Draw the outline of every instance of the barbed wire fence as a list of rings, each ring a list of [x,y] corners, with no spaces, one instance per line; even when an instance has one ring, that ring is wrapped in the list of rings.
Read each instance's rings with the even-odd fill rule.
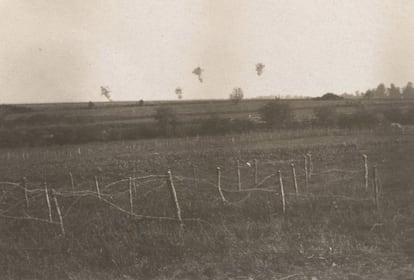
[[[50,186],[45,182],[30,182],[24,177],[18,182],[0,182],[0,219],[28,220],[41,223],[50,224],[58,227],[62,236],[67,234],[65,222],[81,200],[91,199],[103,206],[140,221],[174,222],[179,225],[181,238],[186,223],[209,223],[199,217],[187,217],[181,206],[182,202],[192,203],[183,194],[201,195],[202,192],[207,192],[208,198],[218,203],[222,203],[230,207],[239,207],[245,202],[252,198],[252,193],[264,193],[271,194],[273,199],[280,199],[281,207],[280,211],[285,218],[288,214],[287,205],[294,207],[298,201],[316,198],[370,203],[374,205],[376,211],[380,211],[381,187],[377,165],[372,165],[372,173],[368,169],[368,157],[364,153],[361,158],[361,163],[358,169],[344,169],[332,167],[324,170],[318,170],[311,153],[307,153],[301,159],[281,160],[272,160],[268,159],[261,161],[255,159],[246,162],[239,159],[235,159],[234,170],[224,170],[217,166],[215,174],[203,174],[193,165],[189,176],[175,174],[169,169],[165,174],[137,176],[135,170],[131,176],[104,184],[100,182],[98,176],[94,176],[94,186],[74,185],[76,179],[72,173],[68,173],[69,187],[57,188]],[[327,186],[343,183],[351,180],[355,180],[360,183],[358,188],[367,195],[355,197],[348,195],[325,192]],[[155,215],[147,214],[152,203],[147,203],[150,197],[158,194],[157,198],[165,198],[157,204],[169,205],[169,213]],[[271,169],[275,171],[264,175],[263,169]],[[371,173],[372,191],[369,187]],[[238,194],[235,199],[232,194]],[[315,192],[316,187],[321,190]]]

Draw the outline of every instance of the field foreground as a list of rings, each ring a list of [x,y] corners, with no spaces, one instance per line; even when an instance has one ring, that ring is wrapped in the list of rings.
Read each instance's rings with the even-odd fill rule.
[[[62,147],[6,149],[0,150],[0,158],[3,163],[0,168],[0,274],[3,279],[414,279],[414,174],[414,135],[391,135],[370,131],[314,131],[245,134],[233,136],[104,143]],[[170,168],[182,217],[183,229],[180,225],[166,172]],[[311,178],[306,188],[303,156],[309,152],[312,156]],[[367,155],[369,167],[369,186],[365,189],[363,153]],[[373,166],[377,165],[378,206],[375,202]],[[286,194],[286,212],[284,216],[279,169]],[[298,188],[295,192],[291,163],[295,164]],[[220,167],[221,195],[217,185],[217,167]],[[240,161],[240,176],[238,180],[236,160]]]

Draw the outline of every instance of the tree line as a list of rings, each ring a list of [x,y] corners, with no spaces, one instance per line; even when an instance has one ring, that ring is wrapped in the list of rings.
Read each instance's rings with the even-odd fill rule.
[[[362,95],[363,98],[369,99],[378,98],[386,98],[405,99],[409,99],[414,98],[414,86],[412,82],[408,82],[403,88],[399,87],[392,83],[391,83],[389,87],[388,88],[385,84],[381,83],[375,88],[369,89],[365,91]],[[361,95],[357,93],[356,96]],[[348,96],[343,96],[346,97]]]

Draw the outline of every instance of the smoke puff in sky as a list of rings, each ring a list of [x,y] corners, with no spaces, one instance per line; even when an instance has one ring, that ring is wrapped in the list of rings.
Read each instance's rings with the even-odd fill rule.
[[[296,0],[264,1],[236,0],[159,0],[145,1],[123,0],[55,0],[0,0],[0,67],[1,103],[59,102],[93,101],[106,99],[100,95],[100,86],[109,85],[114,100],[176,99],[175,88],[182,87],[184,99],[213,98],[227,98],[235,86],[242,88],[246,97],[273,95],[320,95],[329,91],[338,93],[365,90],[382,82],[388,84],[392,82],[402,86],[414,78],[414,39],[411,33],[414,28],[414,19],[408,11],[414,10],[414,0],[346,0],[341,1],[319,0],[302,1]],[[198,65],[204,69],[202,84],[192,72]],[[260,62],[267,66],[261,77],[256,74],[255,65]]]

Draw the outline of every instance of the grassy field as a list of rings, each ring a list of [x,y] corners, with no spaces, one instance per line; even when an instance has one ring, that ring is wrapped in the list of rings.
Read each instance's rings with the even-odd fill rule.
[[[76,126],[100,124],[107,124],[146,123],[154,122],[153,116],[156,109],[161,106],[168,106],[174,108],[180,121],[187,122],[201,118],[207,118],[213,114],[221,117],[230,118],[247,119],[249,115],[256,114],[261,107],[269,101],[265,99],[260,100],[243,100],[239,104],[235,104],[229,100],[170,101],[171,102],[145,102],[143,106],[139,106],[138,102],[111,102],[95,103],[94,109],[88,109],[88,103],[50,104],[22,104],[18,106],[29,109],[23,112],[10,112],[2,116],[3,123],[23,128],[28,127],[32,129],[35,127],[60,126]],[[312,118],[314,108],[324,106],[332,106],[336,107],[339,113],[352,111],[359,106],[363,105],[373,110],[382,110],[391,106],[402,107],[406,107],[414,104],[414,100],[375,99],[371,100],[347,100],[331,101],[309,100],[289,100],[297,120],[300,120]]]
[[[2,279],[312,279],[413,279],[414,223],[414,175],[414,134],[391,134],[373,130],[315,130],[317,129],[254,133],[212,137],[159,139],[31,148],[0,149],[0,185],[2,193],[0,199],[0,274]],[[54,188],[62,212],[65,234],[63,236],[54,202],[51,196],[52,220],[50,224],[43,182],[50,190]],[[184,231],[180,229],[166,176],[168,168],[172,173],[184,221]],[[379,211],[374,205],[371,173],[373,165],[378,165],[378,180],[381,191]],[[313,170],[309,188],[305,187],[303,156],[312,152]],[[278,170],[282,172],[287,202],[287,214],[283,217],[279,180],[276,175]],[[362,154],[369,155],[370,183],[368,191],[364,187]],[[222,202],[216,186],[216,169],[219,165],[222,173],[221,183],[227,203]],[[289,163],[295,163],[300,194],[295,195]],[[133,210],[131,214],[129,192],[129,177],[135,178],[132,193]],[[238,191],[236,160],[240,162],[242,192]],[[254,158],[258,161],[258,185],[254,181]],[[25,176],[29,206],[21,182]],[[98,183],[101,196],[99,200],[95,179]]]
[[[272,100],[266,99],[243,100],[237,104],[227,100],[158,101],[146,102],[142,105],[138,102],[109,102],[97,103],[90,109],[87,103],[0,105],[0,147],[42,146],[76,144],[125,140],[154,139],[162,137],[180,137],[202,135],[219,135],[252,131],[262,131],[268,129],[270,123],[263,119],[259,111]],[[283,100],[279,102],[288,104],[289,118],[275,125],[287,128],[307,129],[313,127],[352,128],[371,128],[375,126],[386,126],[393,122],[411,125],[414,121],[414,99],[403,100],[399,99],[348,99],[336,101],[305,99],[299,100]],[[156,116],[161,116],[162,121],[157,121]],[[159,110],[163,106],[167,111]]]

